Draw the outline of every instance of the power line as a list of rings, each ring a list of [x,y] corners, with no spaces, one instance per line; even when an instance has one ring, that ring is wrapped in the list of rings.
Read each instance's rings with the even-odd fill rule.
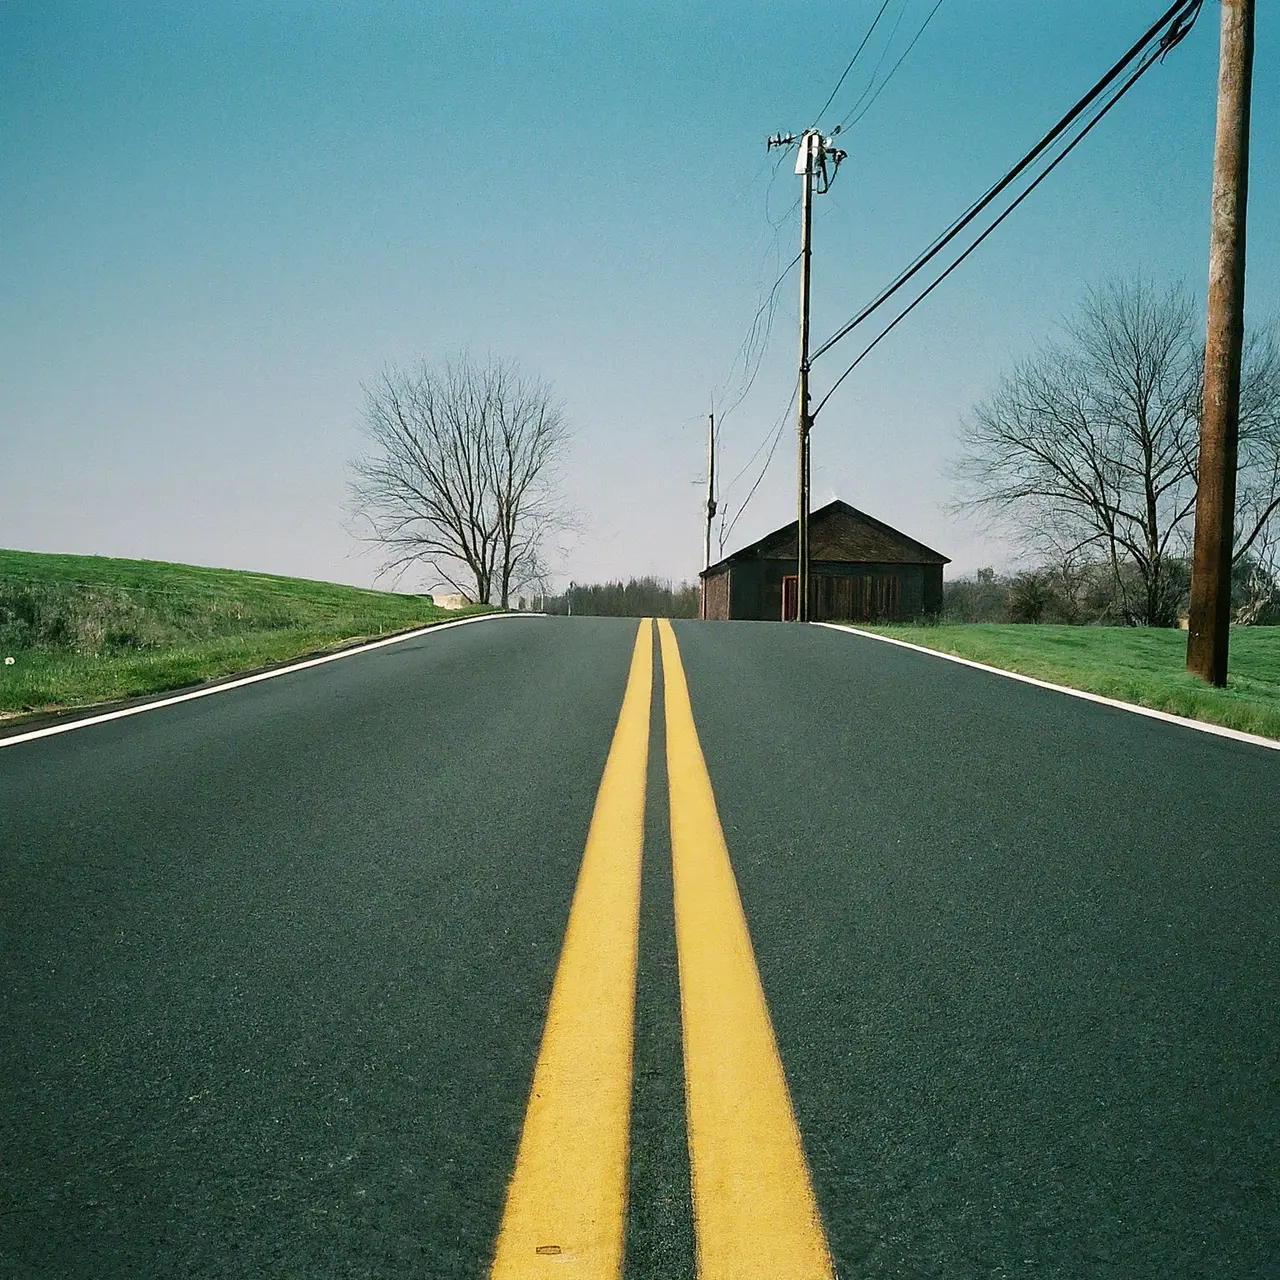
[[[849,62],[827,99],[817,114],[811,127],[816,127],[819,120],[831,104],[875,30],[891,0],[884,0]]]
[[[771,331],[778,289],[789,273],[804,257],[804,248],[779,274],[763,303],[758,307],[747,336],[739,350],[744,362],[745,385],[736,400],[720,416],[718,427],[722,428],[725,417],[740,405],[750,391],[758,374]],[[722,514],[720,539],[722,549],[724,540],[731,532],[762,482],[776,452],[785,420],[795,402],[800,383],[798,379],[786,408],[773,428],[764,438],[724,491],[729,493],[750,468],[766,444],[769,449],[764,465],[726,530]],[[815,123],[829,107],[863,52],[890,4],[890,0],[883,1],[845,68],[817,115]],[[943,0],[938,0],[903,54],[876,91],[877,96],[919,39]],[[747,373],[760,319],[767,308],[769,317],[765,339],[754,369]],[[872,73],[869,88],[873,86],[906,11],[908,0],[904,0],[888,41]],[[826,150],[820,152],[823,158],[824,189],[828,189],[835,170],[827,177],[826,155],[834,156],[836,168],[845,154],[831,145],[831,139],[825,139]],[[776,221],[768,214],[768,191],[766,197],[766,218],[775,230],[775,242],[780,227],[794,209],[798,200]],[[770,181],[770,193],[780,165],[780,160]],[[784,142],[780,136],[770,141],[770,147]],[[719,433],[717,428],[713,434],[713,445]],[[789,134],[785,141],[795,141]]]
[[[794,199],[785,211],[775,220],[770,213],[770,204],[773,189],[782,166],[785,162],[786,158],[785,154],[780,154],[778,158],[774,163],[768,186],[765,193],[764,214],[766,220],[775,232],[775,243],[782,224],[786,221],[799,203],[798,198]]]
[[[1162,57],[1184,38],[1196,19],[1205,0],[1178,0],[1020,161],[970,206],[863,309],[813,352],[810,359],[816,360],[876,311],[929,263],[1070,129],[1081,116],[1103,95],[1133,61],[1145,53],[1155,38],[1161,37],[1155,56]]]
[[[909,0],[903,0],[894,24],[876,62],[867,85],[856,100],[851,111],[847,114],[852,115],[865,99],[867,95],[871,90],[882,67],[904,18],[909,4]],[[836,128],[833,132],[839,132],[844,126],[844,120]]]
[[[763,466],[752,486],[727,528],[723,527],[718,539],[721,549],[755,494],[763,480],[774,457],[788,418],[795,403],[799,383],[797,379],[787,404],[776,421],[771,433],[766,435],[751,457],[727,488],[726,492],[731,490],[768,442],[770,447]]]
[[[717,438],[726,418],[740,406],[750,392],[761,368],[771,335],[773,321],[777,306],[777,294],[780,287],[800,259],[799,253],[776,278],[765,299],[758,308],[734,363],[736,367],[738,358],[742,358],[744,380],[737,398],[726,408],[719,412]],[[763,337],[757,345],[761,319],[767,309],[768,315]],[[753,350],[756,351],[754,368],[750,368]]]
[[[847,117],[840,124],[841,130],[855,126],[870,109],[917,43],[945,0],[936,0],[936,2],[922,23],[916,34],[880,84],[860,112],[856,104]]]
[[[751,467],[777,430],[777,419],[774,424],[766,431],[761,441],[747,460],[726,487],[724,493],[729,493],[743,476]],[[793,383],[793,389],[787,407],[780,416],[785,419],[794,403],[796,392],[796,387]]]
[[[1070,142],[1034,180],[966,250],[957,258],[868,344],[842,373],[813,411],[815,417],[842,383],[872,350],[963,263],[1066,158],[1145,73],[1168,50],[1162,47],[1152,52],[1148,56]]]
[[[742,364],[742,378],[735,400],[717,414],[713,405],[710,450],[710,456],[714,458],[726,420],[742,404],[753,388],[769,346],[780,287],[803,256],[798,253],[778,274],[757,308],[747,332],[734,358],[723,387],[726,392],[732,384],[733,372],[740,360]],[[776,220],[770,214],[769,201],[777,175],[785,156],[780,156],[774,166],[765,198],[765,218],[772,229],[772,241],[766,256],[772,255],[777,263],[779,258],[781,228],[798,204],[798,199]],[[767,435],[753,453],[745,466],[723,492],[730,492],[769,441]],[[709,479],[709,506],[708,535],[716,496],[710,487],[713,482]],[[720,545],[722,550],[725,536],[725,513],[722,503]],[[767,315],[761,336],[761,318]]]
[[[809,582],[809,527],[811,466],[810,433],[812,422],[810,411],[810,317],[813,196],[828,192],[847,153],[816,129],[807,129],[800,135],[778,133],[766,140],[766,149],[798,147],[795,173],[801,177],[799,355],[796,390],[798,459],[797,478],[797,623],[808,622]],[[777,442],[776,438],[769,455],[770,462]]]
[[[718,391],[713,394],[713,405],[721,398],[731,395],[734,371],[742,361],[742,376],[736,398],[728,408],[720,411],[715,432],[717,443],[725,420],[740,406],[752,389],[770,342],[777,303],[777,290],[799,260],[798,256],[786,268],[782,269],[758,306],[747,333],[734,356],[727,374]],[[780,239],[782,226],[799,203],[798,199],[775,220],[769,212],[770,199],[778,172],[785,158],[780,156],[773,169],[765,196],[765,219],[772,229],[772,237],[764,257],[773,256],[776,265],[780,260]],[[759,328],[760,320],[767,310],[768,314],[762,339]]]

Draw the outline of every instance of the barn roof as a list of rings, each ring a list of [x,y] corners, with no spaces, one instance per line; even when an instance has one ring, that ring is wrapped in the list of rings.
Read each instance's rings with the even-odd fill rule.
[[[854,563],[950,564],[949,558],[843,501],[837,499],[810,514],[810,560]],[[750,559],[794,559],[797,555],[797,521],[793,521],[708,567],[700,576],[715,574],[739,562]]]

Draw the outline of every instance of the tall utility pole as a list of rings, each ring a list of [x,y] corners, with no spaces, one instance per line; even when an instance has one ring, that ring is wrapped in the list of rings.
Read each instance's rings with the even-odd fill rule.
[[[704,549],[704,569],[711,566],[712,525],[717,511],[715,496],[715,422],[713,411],[709,416],[708,441],[708,465]],[[700,615],[704,620],[707,616],[706,593],[706,580],[703,579],[700,604]]]
[[[846,153],[834,146],[834,136],[825,139],[817,129],[810,128],[800,135],[776,135],[766,141],[769,149],[799,143],[795,171],[802,179],[800,321],[800,341],[798,391],[798,484],[796,621],[808,622],[810,613],[810,559],[809,536],[810,488],[810,432],[812,420],[809,410],[809,339],[812,209],[812,198],[815,192],[822,194],[828,190]]]
[[[797,595],[796,620],[803,623],[809,621],[809,537],[810,481],[809,347],[812,203],[815,151],[822,143],[821,135],[809,129],[800,139],[796,173],[802,176],[800,279],[800,342],[798,388],[798,496],[797,543]]]
[[[1219,88],[1212,200],[1208,313],[1186,669],[1218,687],[1225,686],[1227,678],[1238,437],[1240,378],[1243,338],[1249,125],[1254,32],[1254,0],[1222,0]]]

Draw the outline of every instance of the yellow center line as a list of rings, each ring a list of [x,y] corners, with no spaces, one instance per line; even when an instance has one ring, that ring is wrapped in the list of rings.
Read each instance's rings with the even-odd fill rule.
[[[699,1280],[831,1280],[833,1268],[709,777],[693,719],[687,684],[671,623],[658,620],[663,669],[676,924],[683,1021],[687,1116]]]
[[[522,1134],[491,1270],[492,1280],[508,1280],[567,1275],[613,1280],[621,1274],[624,1242],[640,889],[653,664],[652,621],[640,622],[623,704],[597,797],[550,1002]]]

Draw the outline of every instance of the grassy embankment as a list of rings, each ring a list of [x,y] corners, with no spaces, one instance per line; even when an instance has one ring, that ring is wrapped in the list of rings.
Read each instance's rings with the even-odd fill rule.
[[[1025,675],[1170,713],[1280,739],[1280,627],[1239,627],[1231,631],[1229,676],[1226,690],[1214,689],[1185,671],[1187,633],[1171,629],[1011,624],[956,624],[936,626],[871,626],[862,628]]]
[[[0,550],[0,720],[35,712],[103,703],[182,687],[341,646],[347,642],[461,616],[435,607],[428,596],[403,595],[263,574],[154,562]]]

